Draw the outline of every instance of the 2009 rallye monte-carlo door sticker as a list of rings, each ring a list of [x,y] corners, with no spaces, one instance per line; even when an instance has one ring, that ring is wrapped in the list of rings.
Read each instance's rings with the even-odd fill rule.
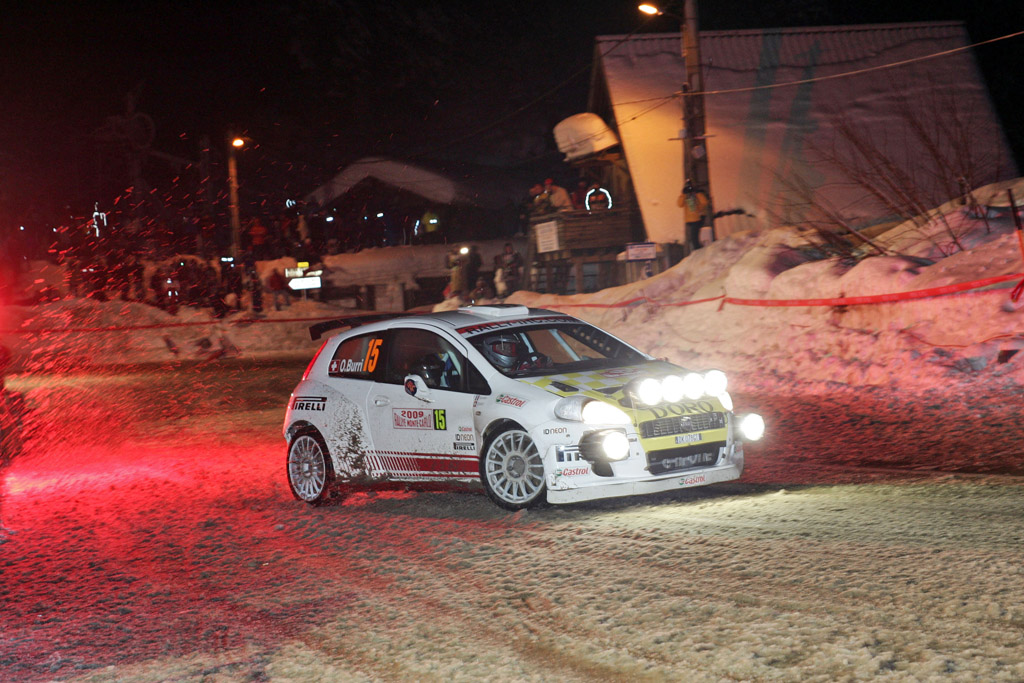
[[[445,409],[422,410],[418,409],[406,409],[392,408],[394,428],[403,429],[434,430],[447,430]]]

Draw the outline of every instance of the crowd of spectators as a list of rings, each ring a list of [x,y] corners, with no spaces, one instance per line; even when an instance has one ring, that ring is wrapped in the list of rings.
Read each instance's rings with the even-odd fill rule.
[[[0,236],[0,299],[9,303],[34,303],[58,299],[64,296],[144,302],[176,314],[181,306],[209,308],[214,317],[222,317],[245,307],[257,314],[263,311],[263,291],[273,292],[275,308],[288,304],[288,291],[279,272],[274,283],[264,282],[256,269],[256,261],[289,256],[315,265],[321,258],[308,235],[302,242],[297,229],[270,231],[259,218],[247,222],[242,232],[242,250],[238,259],[231,256],[233,249],[228,238],[202,221],[192,228],[169,231],[154,224],[143,230],[135,220],[122,225],[95,217],[83,224],[53,228],[45,236],[23,230]],[[33,260],[46,260],[64,270],[61,286],[32,287],[30,291],[16,291],[15,284]]]
[[[528,202],[530,215],[539,216],[566,211],[598,211],[612,208],[611,193],[599,183],[580,178],[577,182],[575,188],[571,193],[557,184],[549,177],[542,183],[536,183],[530,188]]]

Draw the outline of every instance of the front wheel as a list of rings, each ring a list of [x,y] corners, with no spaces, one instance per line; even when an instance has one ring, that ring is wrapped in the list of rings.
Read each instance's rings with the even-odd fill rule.
[[[330,488],[334,479],[334,474],[327,448],[317,432],[311,429],[302,431],[294,437],[288,449],[287,462],[287,472],[289,485],[295,498],[313,505],[319,505],[330,497]]]
[[[500,507],[510,510],[516,510],[532,506],[542,499],[545,491],[544,469],[542,458],[531,437],[524,430],[514,428],[501,432],[491,439],[484,451],[480,466],[482,482],[489,497]]]

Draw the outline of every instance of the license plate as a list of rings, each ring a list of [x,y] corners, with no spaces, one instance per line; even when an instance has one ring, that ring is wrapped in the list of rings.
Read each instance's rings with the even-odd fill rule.
[[[675,443],[680,444],[693,443],[702,441],[702,433],[693,433],[689,434],[676,435],[675,439]]]

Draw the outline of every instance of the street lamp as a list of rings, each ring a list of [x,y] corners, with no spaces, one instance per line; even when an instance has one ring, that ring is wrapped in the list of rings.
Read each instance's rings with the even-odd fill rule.
[[[245,146],[245,139],[240,137],[233,137],[230,141],[228,159],[229,195],[229,206],[232,237],[232,256],[236,259],[240,258],[241,233],[238,190],[238,179],[236,151]]]
[[[700,55],[696,0],[683,0],[684,16],[668,12],[653,4],[645,3],[638,6],[638,10],[652,16],[668,15],[680,21],[681,39],[681,51],[686,71],[686,82],[682,87],[682,114],[683,130],[680,136],[683,147],[682,171],[684,184],[687,179],[691,180],[695,188],[703,188],[709,203],[707,209],[713,236],[714,232],[714,215],[711,196],[709,167],[706,140],[703,74]]]

